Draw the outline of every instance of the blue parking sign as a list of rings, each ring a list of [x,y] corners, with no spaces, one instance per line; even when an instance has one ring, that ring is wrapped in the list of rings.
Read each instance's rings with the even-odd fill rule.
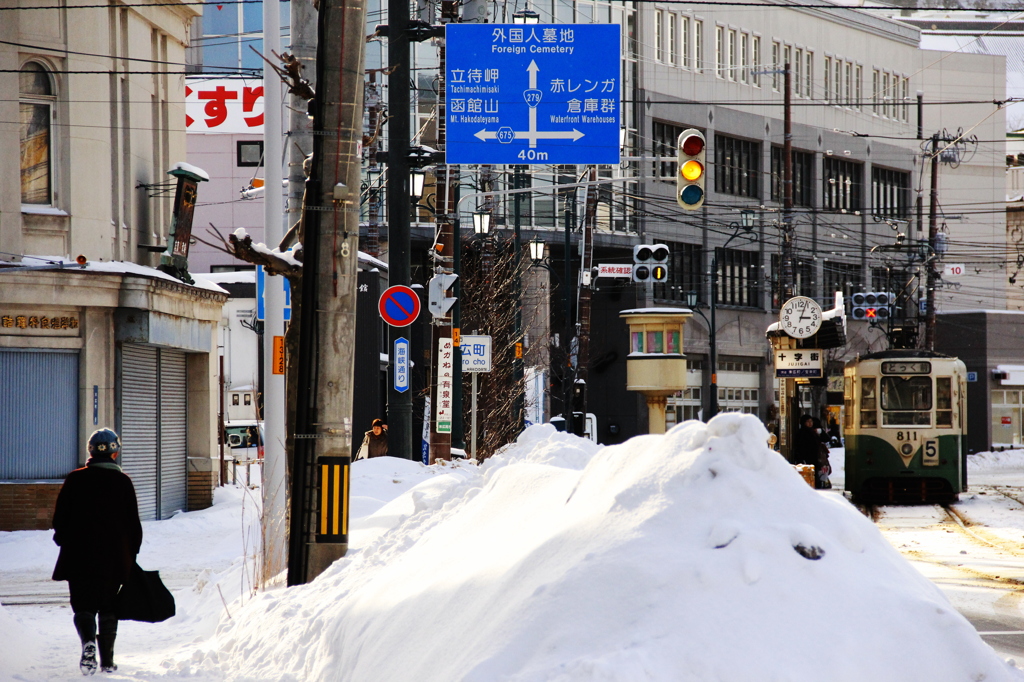
[[[620,122],[621,90],[620,25],[609,24],[448,24],[446,28],[447,55],[446,74],[446,164],[617,164],[620,160]]]

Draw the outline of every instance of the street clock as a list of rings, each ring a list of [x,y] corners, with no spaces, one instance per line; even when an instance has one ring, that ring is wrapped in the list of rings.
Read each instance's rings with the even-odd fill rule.
[[[780,329],[793,338],[803,339],[811,337],[820,329],[822,322],[822,310],[819,304],[811,298],[800,296],[795,296],[784,303],[780,312]]]

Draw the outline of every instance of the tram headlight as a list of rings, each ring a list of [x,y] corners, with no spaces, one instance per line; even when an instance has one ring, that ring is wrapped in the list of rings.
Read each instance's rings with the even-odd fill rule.
[[[900,448],[902,455],[910,455],[913,450],[913,445],[909,443],[904,443]]]

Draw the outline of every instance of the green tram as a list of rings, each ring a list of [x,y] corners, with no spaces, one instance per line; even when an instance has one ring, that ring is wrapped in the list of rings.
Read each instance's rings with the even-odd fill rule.
[[[965,448],[966,416],[966,369],[962,360],[930,351],[916,350],[890,350],[861,356],[846,365],[844,374],[845,486],[858,503],[942,503],[955,501],[967,485]]]

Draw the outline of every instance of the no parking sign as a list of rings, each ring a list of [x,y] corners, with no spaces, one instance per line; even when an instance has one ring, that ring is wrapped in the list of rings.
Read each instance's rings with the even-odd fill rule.
[[[412,288],[402,285],[394,285],[384,291],[379,300],[378,308],[382,319],[391,326],[400,327],[408,326],[418,317],[421,307],[419,297]]]

